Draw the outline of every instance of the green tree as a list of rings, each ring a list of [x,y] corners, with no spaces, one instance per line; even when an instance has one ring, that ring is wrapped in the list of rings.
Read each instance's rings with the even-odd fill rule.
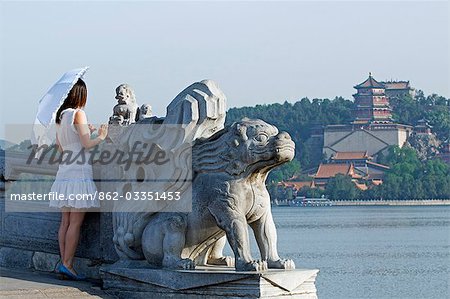
[[[309,198],[318,198],[324,195],[324,191],[318,188],[312,188],[308,186],[305,186],[300,189],[297,195],[299,196],[303,196]]]
[[[340,199],[341,200],[352,200],[357,198],[359,194],[359,190],[357,189],[350,176],[339,174],[329,180],[326,186],[325,190],[330,199],[336,200]]]
[[[292,178],[301,174],[301,170],[300,163],[299,161],[295,159],[291,161],[282,165],[282,166],[276,168],[269,173],[269,176],[268,181],[271,182],[278,182],[291,179]]]
[[[388,154],[383,158],[384,162],[392,168],[386,174],[383,184],[377,188],[378,194],[372,192],[371,196],[378,196],[385,199],[419,199],[450,198],[450,167],[442,161],[438,159],[434,159],[422,161],[419,160],[415,151],[409,147],[400,148],[396,146],[393,146],[388,149]]]

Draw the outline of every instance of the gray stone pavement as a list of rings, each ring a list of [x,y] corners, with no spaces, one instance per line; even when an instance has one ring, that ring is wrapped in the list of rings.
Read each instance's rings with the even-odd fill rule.
[[[28,270],[0,268],[0,298],[21,298],[19,299],[28,298],[74,298],[115,298],[101,291],[100,284],[94,281],[80,281],[60,280],[56,273],[41,272]]]

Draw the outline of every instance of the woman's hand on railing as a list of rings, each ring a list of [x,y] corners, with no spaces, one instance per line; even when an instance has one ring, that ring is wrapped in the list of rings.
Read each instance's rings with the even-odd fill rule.
[[[106,124],[102,124],[101,126],[100,124],[100,127],[98,131],[98,137],[102,139],[103,140],[105,139],[108,133],[108,126]]]
[[[88,128],[89,128],[91,134],[97,130],[92,124],[88,124]]]

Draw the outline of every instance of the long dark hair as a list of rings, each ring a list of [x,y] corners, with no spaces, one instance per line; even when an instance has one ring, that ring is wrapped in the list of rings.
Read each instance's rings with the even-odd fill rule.
[[[62,111],[63,111],[68,108],[80,108],[85,106],[87,98],[87,88],[85,83],[82,79],[78,79],[78,80],[72,88],[61,106],[58,110],[56,114],[56,118],[55,123],[60,124]]]

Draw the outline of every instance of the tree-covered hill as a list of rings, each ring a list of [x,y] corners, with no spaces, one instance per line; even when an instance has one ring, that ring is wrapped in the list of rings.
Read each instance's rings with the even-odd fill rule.
[[[285,102],[282,104],[277,103],[252,107],[231,108],[227,113],[226,123],[230,124],[245,117],[252,118],[259,118],[277,126],[280,130],[287,131],[296,143],[296,147],[297,151],[296,158],[300,163],[302,169],[307,169],[318,165],[322,157],[320,152],[318,153],[316,148],[311,146],[309,142],[311,132],[311,128],[318,125],[341,124],[349,123],[352,119],[352,113],[353,101],[339,97],[332,99],[315,99],[311,100],[304,98],[294,103]],[[434,94],[426,96],[419,90],[414,98],[407,96],[396,98],[390,100],[393,111],[393,117],[395,122],[411,125],[415,125],[418,120],[426,119],[433,128],[433,131],[441,141],[450,140],[450,99]]]

